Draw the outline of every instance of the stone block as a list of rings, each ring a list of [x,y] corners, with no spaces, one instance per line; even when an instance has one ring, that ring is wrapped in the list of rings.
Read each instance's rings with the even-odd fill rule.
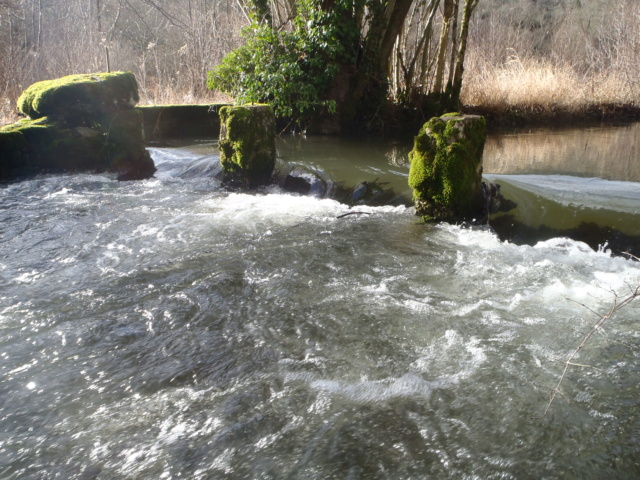
[[[486,203],[483,199],[482,180],[482,155],[486,138],[486,123],[483,117],[475,115],[448,114],[441,117],[433,118],[426,123],[415,138],[413,150],[409,153],[411,164],[409,179],[409,184],[413,191],[416,213],[427,221],[471,221],[485,217]]]
[[[250,188],[267,183],[271,178],[275,165],[276,154],[275,143],[275,116],[272,108],[267,105],[246,105],[242,106],[228,106],[220,108],[220,135],[219,140],[220,158],[226,181],[235,184],[239,184]]]

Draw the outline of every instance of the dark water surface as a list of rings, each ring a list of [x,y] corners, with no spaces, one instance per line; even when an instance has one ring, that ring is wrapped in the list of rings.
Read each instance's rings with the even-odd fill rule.
[[[417,224],[412,210],[403,206],[356,207],[367,214],[336,218],[351,208],[333,199],[288,194],[275,187],[249,195],[221,189],[210,161],[215,145],[204,143],[191,149],[159,148],[152,151],[159,170],[154,180],[122,183],[103,175],[45,176],[0,187],[0,479],[211,479],[634,478],[640,476],[640,304],[631,304],[608,321],[575,361],[595,368],[572,368],[547,416],[539,418],[562,371],[564,361],[598,318],[588,309],[603,313],[640,281],[640,264],[567,238],[556,238],[529,246],[501,242],[491,230]],[[311,145],[308,163],[327,173],[332,167],[315,162],[323,148],[336,168],[356,168],[352,181],[338,176],[345,185],[372,179],[407,176],[399,147],[366,146],[359,152],[347,146],[324,147]],[[285,160],[304,162],[305,143],[290,144],[292,149],[279,148]],[[366,157],[362,167],[345,166],[353,155]],[[530,178],[522,182],[549,190],[549,185]]]

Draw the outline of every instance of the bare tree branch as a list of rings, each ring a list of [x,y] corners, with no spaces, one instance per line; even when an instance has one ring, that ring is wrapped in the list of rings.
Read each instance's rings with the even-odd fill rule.
[[[590,367],[591,366],[579,364],[572,361],[585,346],[589,340],[603,325],[610,318],[621,309],[628,305],[640,296],[640,285],[631,289],[630,294],[620,300],[618,294],[613,290],[614,299],[613,304],[607,313],[603,315],[597,313],[593,310],[580,303],[583,307],[599,316],[599,319],[583,339],[579,346],[574,350],[566,361],[564,368],[557,384],[551,393],[549,401],[541,417],[545,417],[558,394],[565,395],[561,392],[560,387],[565,377],[570,366]],[[631,257],[640,260],[633,255],[626,253]]]
[[[189,31],[189,26],[173,15],[172,15],[164,9],[158,5],[155,1],[151,0],[140,0],[144,3],[150,6],[155,9],[163,15],[172,25],[185,31]]]

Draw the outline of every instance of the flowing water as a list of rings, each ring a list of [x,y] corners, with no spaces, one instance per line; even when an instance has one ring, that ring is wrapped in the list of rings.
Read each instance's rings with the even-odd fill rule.
[[[548,414],[541,418],[567,358],[598,319],[594,313],[605,313],[640,282],[640,263],[564,237],[529,245],[501,242],[489,228],[467,229],[449,225],[430,226],[417,223],[411,209],[404,206],[357,206],[358,215],[337,218],[350,210],[347,205],[321,195],[291,195],[275,187],[251,194],[227,191],[220,186],[210,161],[215,146],[207,142],[191,149],[157,148],[151,152],[160,170],[153,180],[120,183],[104,175],[43,176],[0,187],[0,479],[210,479],[637,478],[640,474],[640,300],[618,311],[589,341],[574,362],[593,367],[571,367]],[[400,148],[369,145],[348,154],[349,145],[327,147],[292,140],[279,146],[284,160],[307,163],[320,171],[314,151],[327,153],[326,176],[356,154],[364,160],[356,181],[386,179],[388,173],[407,179]]]

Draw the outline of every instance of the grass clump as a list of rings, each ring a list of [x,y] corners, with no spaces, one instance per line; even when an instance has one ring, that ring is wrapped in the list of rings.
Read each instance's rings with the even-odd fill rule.
[[[551,119],[559,116],[574,117],[588,117],[604,109],[625,106],[639,106],[640,92],[640,83],[629,82],[627,76],[618,72],[582,74],[566,63],[556,64],[540,59],[520,59],[514,52],[508,61],[501,65],[486,65],[469,71],[463,94],[463,100],[466,106],[478,107],[484,112],[498,116],[521,117],[527,119]]]

